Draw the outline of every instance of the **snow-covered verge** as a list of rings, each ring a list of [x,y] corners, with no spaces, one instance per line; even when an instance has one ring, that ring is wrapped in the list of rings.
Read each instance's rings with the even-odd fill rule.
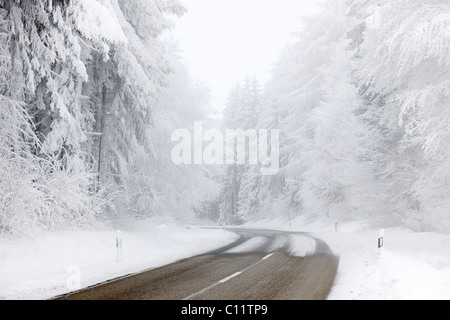
[[[99,231],[79,231],[47,233],[30,239],[12,239],[2,238],[0,242],[0,299],[47,299],[69,291],[67,286],[75,265],[80,271],[81,287],[85,287],[125,275],[160,266],[222,246],[234,241],[237,237],[234,233],[194,226],[186,226],[170,223],[158,223],[149,222],[122,228],[123,248],[123,263],[116,263],[116,232],[113,228]],[[335,283],[328,300],[450,300],[450,235],[434,233],[416,233],[406,229],[385,228],[383,253],[379,254],[377,245],[379,230],[368,227],[364,222],[340,224],[336,233],[334,223],[320,222],[309,224],[298,218],[291,225],[280,220],[263,221],[246,225],[243,227],[309,232],[316,237],[325,240],[332,250],[340,256],[340,265]]]
[[[227,244],[233,241],[238,237],[234,233],[191,226],[186,226],[170,223],[158,224],[141,222],[138,226],[130,225],[121,230],[123,262],[117,263],[116,236],[116,230],[108,229],[93,231],[52,232],[34,236],[32,239],[2,238],[0,242],[0,300],[38,300],[49,299],[55,296],[69,292],[70,287],[77,284],[75,277],[79,277],[81,288],[86,287],[119,277],[168,264]]]
[[[317,222],[313,224],[308,224],[300,218],[290,224],[280,221],[263,221],[248,226],[256,227],[309,232],[316,237],[324,240],[334,252],[340,255],[340,263],[335,284],[329,296],[329,300],[450,300],[450,235],[434,233],[419,233],[400,228],[384,228],[384,247],[380,253],[378,249],[379,230],[372,228],[364,222],[357,222],[338,225],[337,233],[334,222]]]

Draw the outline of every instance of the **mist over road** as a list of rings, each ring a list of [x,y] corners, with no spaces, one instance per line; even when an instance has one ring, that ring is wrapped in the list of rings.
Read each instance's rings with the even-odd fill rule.
[[[179,261],[169,265],[114,280],[72,293],[54,298],[56,300],[219,300],[321,300],[326,299],[334,282],[339,263],[339,257],[333,253],[325,242],[305,233],[264,230],[236,229],[227,229],[241,236],[234,243],[207,253]]]

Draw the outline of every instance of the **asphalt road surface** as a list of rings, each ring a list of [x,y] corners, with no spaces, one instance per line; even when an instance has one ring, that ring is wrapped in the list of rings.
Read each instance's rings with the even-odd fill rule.
[[[305,233],[294,233],[266,230],[229,229],[241,236],[238,240],[228,246],[165,266],[114,280],[54,298],[53,300],[322,300],[326,299],[334,282],[339,263],[339,257],[333,253],[325,242]]]

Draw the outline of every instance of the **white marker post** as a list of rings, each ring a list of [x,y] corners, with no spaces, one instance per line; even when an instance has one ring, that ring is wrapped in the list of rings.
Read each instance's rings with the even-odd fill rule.
[[[117,257],[117,261],[118,263],[123,262],[122,242],[122,238],[121,231],[117,230],[116,233],[116,241]]]
[[[379,230],[378,245],[378,254],[381,255],[383,251],[384,245],[384,229],[380,229],[382,230]]]

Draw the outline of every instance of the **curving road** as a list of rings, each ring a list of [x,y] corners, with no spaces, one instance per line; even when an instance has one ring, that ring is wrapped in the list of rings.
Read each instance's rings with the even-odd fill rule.
[[[323,241],[305,233],[295,233],[267,230],[228,229],[240,235],[238,240],[228,246],[165,266],[141,273],[114,280],[76,292],[54,298],[54,300],[219,300],[321,300],[326,299],[333,284],[340,260]]]

